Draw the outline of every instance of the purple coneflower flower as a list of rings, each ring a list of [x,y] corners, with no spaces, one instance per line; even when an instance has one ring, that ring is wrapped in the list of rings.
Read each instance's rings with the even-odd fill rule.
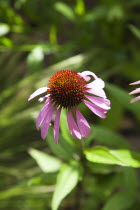
[[[136,88],[135,90],[129,93],[130,95],[140,93],[140,88]],[[130,101],[132,103],[140,100],[140,96],[136,97]],[[135,85],[140,84],[140,80],[133,83],[130,83],[130,85]]]
[[[79,104],[83,102],[92,112],[102,118],[105,118],[107,112],[110,108],[110,101],[106,97],[106,95],[103,89],[105,85],[103,80],[97,77],[93,72],[87,71],[80,73],[75,72],[71,70],[61,70],[53,75],[50,79],[47,87],[43,87],[38,89],[32,94],[30,96],[28,100],[32,99],[40,94],[47,92],[47,95],[38,99],[40,102],[46,99],[44,106],[38,116],[36,122],[36,126],[38,130],[41,126],[41,136],[43,139],[46,137],[50,123],[52,119],[54,112],[56,112],[54,122],[54,138],[56,143],[58,143],[59,129],[60,119],[60,115],[62,108],[66,108],[68,112],[67,113],[67,120],[69,129],[72,136],[78,139],[85,138],[89,136],[90,131],[90,127],[87,121],[82,114],[77,108]],[[92,78],[93,81],[89,82]],[[74,113],[75,119],[73,116]]]

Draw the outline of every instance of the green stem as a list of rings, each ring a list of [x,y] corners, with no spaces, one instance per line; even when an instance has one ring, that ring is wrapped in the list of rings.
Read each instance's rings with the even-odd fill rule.
[[[76,210],[80,210],[81,209],[83,194],[83,185],[82,180],[78,183],[76,193],[75,199],[76,197],[75,204],[75,208]],[[80,156],[80,161],[83,167],[83,170],[85,170],[85,159],[83,151],[84,153],[84,139],[81,139],[83,140],[79,140],[81,141],[77,143],[81,143],[79,144]]]

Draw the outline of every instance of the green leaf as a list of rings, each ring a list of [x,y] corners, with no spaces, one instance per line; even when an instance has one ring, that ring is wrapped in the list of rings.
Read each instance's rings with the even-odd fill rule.
[[[139,29],[133,25],[129,24],[131,25],[128,26],[132,33],[139,39],[140,39],[140,29]]]
[[[140,155],[138,153],[132,152],[129,150],[124,149],[116,150],[109,150],[108,148],[100,146],[97,146],[90,149],[84,151],[86,152],[84,152],[87,160],[88,160],[95,163],[112,164],[123,166],[139,167],[140,167]]]
[[[77,3],[75,8],[75,12],[79,15],[84,15],[85,13],[85,5],[84,0],[77,0]]]
[[[6,37],[0,37],[0,44],[5,45],[3,46],[11,48],[13,46],[13,42],[8,38]]]
[[[49,185],[51,186],[42,185],[40,186],[41,185],[35,186],[30,186],[20,183],[20,184],[10,188],[6,190],[0,192],[0,200],[9,198],[17,196],[21,196],[35,194],[44,194],[49,193],[53,191],[54,186]]]
[[[135,200],[135,195],[136,197],[135,193],[131,193],[127,191],[121,191],[123,192],[119,192],[111,196],[107,201],[105,205],[102,210],[125,210],[131,207]]]
[[[10,29],[8,25],[4,23],[0,23],[0,36],[4,36],[6,34],[10,31]]]
[[[126,108],[134,113],[138,119],[140,119],[139,104],[140,103],[135,103],[131,104],[130,101],[133,97],[127,94],[129,93],[125,91],[119,87],[116,86],[111,84],[107,84],[106,87],[107,88],[109,93],[117,100],[116,103],[119,102],[121,104]]]
[[[111,108],[107,114],[107,118],[104,120],[100,119],[100,124],[110,128],[114,130],[116,130],[120,127],[120,123],[123,119],[124,113],[124,107],[118,102],[117,104],[116,101],[115,97],[114,97],[110,95],[109,98],[111,102]]]
[[[64,140],[66,139],[62,138],[62,137],[59,133],[59,144],[56,144],[54,140],[53,133],[53,128],[51,127],[50,126],[49,131],[47,135],[47,144],[49,144],[49,146],[54,154],[60,157],[60,158],[68,160],[73,159],[75,152],[75,148],[66,141]]]
[[[98,141],[104,144],[114,146],[119,148],[121,147],[125,148],[129,148],[130,147],[129,144],[125,138],[119,134],[104,126],[97,126],[93,125],[91,128],[91,134],[88,138],[85,143],[87,142],[89,145],[89,142],[94,141],[92,140]]]
[[[122,6],[119,4],[115,4],[117,5],[112,6],[108,12],[108,20],[110,21],[114,21],[115,19],[118,20],[116,19],[120,20],[123,19],[124,14],[123,11]]]
[[[38,46],[36,47],[32,50],[28,56],[27,61],[29,68],[30,71],[36,71],[40,69],[42,65],[42,62],[44,58],[44,55],[43,50],[41,46]]]
[[[53,196],[52,203],[52,210],[57,210],[61,202],[74,188],[77,184],[79,179],[80,172],[80,168],[78,164],[75,162],[74,162],[69,165],[63,165],[57,178],[56,188]]]
[[[56,4],[54,5],[56,10],[62,14],[68,19],[72,21],[75,20],[75,16],[73,10],[66,4],[62,2],[56,2],[58,3],[54,3]]]
[[[50,29],[49,35],[50,43],[52,44],[56,44],[57,42],[57,29],[55,25],[52,25]]]
[[[127,187],[128,190],[131,191],[137,191],[138,189],[139,184],[139,180],[137,172],[134,168],[126,167],[123,168],[124,182],[124,186]]]
[[[60,126],[63,138],[65,138],[63,139],[67,141],[71,144],[74,145],[74,140],[73,142],[74,139],[70,133],[68,126],[67,119],[67,110],[66,109],[62,109],[61,113],[60,122]]]
[[[45,153],[35,149],[31,148],[29,151],[29,153],[36,161],[39,166],[42,170],[44,172],[55,172],[59,170],[61,165],[61,161],[60,160]]]

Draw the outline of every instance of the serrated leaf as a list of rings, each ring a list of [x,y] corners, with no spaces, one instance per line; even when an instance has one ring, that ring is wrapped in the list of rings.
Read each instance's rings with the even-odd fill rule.
[[[75,162],[69,165],[63,165],[57,178],[56,188],[53,196],[52,203],[52,210],[57,210],[61,202],[74,188],[77,184],[79,179],[80,172],[80,168],[78,164]]]
[[[61,165],[61,161],[60,160],[45,153],[35,149],[31,148],[29,151],[29,154],[32,155],[30,156],[34,158],[38,165],[42,170],[44,172],[55,172],[59,170]]]
[[[109,150],[108,148],[100,146],[97,146],[90,149],[84,151],[86,152],[84,152],[87,160],[88,160],[95,163],[99,163],[117,165],[124,166],[139,167],[140,167],[140,155],[138,153],[132,152],[131,151],[126,149],[114,150]]]

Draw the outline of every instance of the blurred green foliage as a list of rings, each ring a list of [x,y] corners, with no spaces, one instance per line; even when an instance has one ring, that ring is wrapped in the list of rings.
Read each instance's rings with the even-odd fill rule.
[[[92,1],[84,0],[66,1],[44,0],[0,0],[0,66],[1,70],[0,83],[0,117],[0,134],[0,158],[1,162],[0,169],[0,209],[11,210],[56,210],[60,204],[60,209],[78,209],[126,210],[139,209],[140,204],[139,193],[139,170],[133,168],[114,165],[104,165],[105,161],[99,161],[100,157],[107,153],[109,160],[114,155],[125,163],[119,165],[139,166],[139,156],[138,152],[140,148],[140,103],[130,104],[129,100],[133,98],[127,94],[132,90],[128,83],[140,80],[140,0],[99,0]],[[65,111],[61,117],[61,124],[60,143],[56,145],[53,139],[51,126],[45,142],[41,140],[39,132],[35,128],[35,120],[39,111],[43,104],[38,104],[37,100],[27,102],[28,97],[35,89],[46,85],[50,76],[60,69],[70,69],[81,72],[87,69],[94,72],[106,82],[107,97],[111,100],[111,109],[103,121],[94,115],[82,104],[80,108],[91,125],[91,135],[84,141],[85,151],[89,163],[83,156],[80,149],[80,142],[72,138],[68,131],[66,123],[62,123],[66,120]],[[131,151],[136,152],[135,161],[133,154],[129,153],[120,155],[120,151]],[[96,157],[101,164],[95,163]],[[92,150],[96,151],[93,157]],[[96,154],[101,156],[97,158]]]

